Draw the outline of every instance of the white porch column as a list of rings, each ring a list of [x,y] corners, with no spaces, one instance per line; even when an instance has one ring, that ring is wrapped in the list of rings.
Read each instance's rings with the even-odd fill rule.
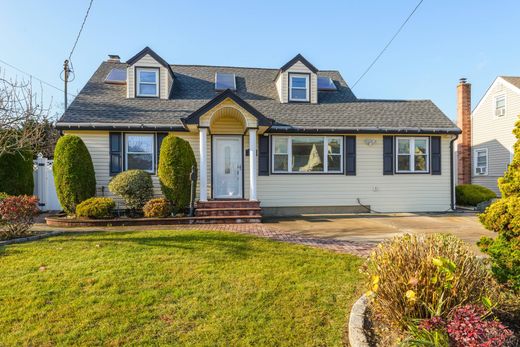
[[[257,129],[249,129],[249,149],[250,169],[249,167],[250,175],[250,201],[256,201],[257,199],[257,141]]]
[[[199,128],[199,159],[200,163],[199,174],[200,194],[199,201],[207,201],[207,128]]]

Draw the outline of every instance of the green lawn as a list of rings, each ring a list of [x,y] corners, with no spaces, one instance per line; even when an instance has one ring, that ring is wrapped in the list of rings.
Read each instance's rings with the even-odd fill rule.
[[[349,309],[359,294],[361,277],[358,270],[362,260],[353,256],[231,233],[171,230],[166,231],[112,232],[68,235],[0,248],[0,346],[23,345],[39,346],[52,345],[236,345],[312,345],[327,346],[342,345]]]

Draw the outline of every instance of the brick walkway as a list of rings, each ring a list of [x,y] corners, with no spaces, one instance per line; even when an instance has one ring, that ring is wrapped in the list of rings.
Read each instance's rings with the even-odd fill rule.
[[[378,242],[370,242],[350,241],[302,236],[290,233],[283,232],[271,226],[267,226],[259,223],[243,224],[208,224],[186,225],[175,225],[169,226],[169,228],[179,230],[199,230],[226,231],[235,232],[243,234],[247,234],[279,241],[300,244],[320,248],[322,248],[341,253],[346,253],[364,257],[368,256],[372,248],[376,246]]]

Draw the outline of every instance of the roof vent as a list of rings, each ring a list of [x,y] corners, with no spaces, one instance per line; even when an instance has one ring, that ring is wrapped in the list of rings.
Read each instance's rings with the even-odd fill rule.
[[[232,90],[236,90],[236,81],[235,74],[231,73],[225,73],[217,72],[215,75],[215,90],[218,91],[222,91],[228,89]]]
[[[116,63],[120,63],[120,56],[118,55],[109,54],[109,60],[108,58],[107,62]]]
[[[318,79],[318,90],[321,91],[334,91],[338,89],[330,77],[319,76]]]

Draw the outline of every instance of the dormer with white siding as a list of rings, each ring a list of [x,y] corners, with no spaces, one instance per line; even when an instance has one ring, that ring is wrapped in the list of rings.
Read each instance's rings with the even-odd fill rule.
[[[170,92],[174,82],[174,75],[169,64],[152,50],[148,46],[127,61],[127,98],[152,98],[169,99]]]
[[[281,103],[310,103],[314,104],[318,102],[318,91],[317,74],[318,70],[300,54],[299,54],[281,67],[275,80],[275,82],[279,97]]]

